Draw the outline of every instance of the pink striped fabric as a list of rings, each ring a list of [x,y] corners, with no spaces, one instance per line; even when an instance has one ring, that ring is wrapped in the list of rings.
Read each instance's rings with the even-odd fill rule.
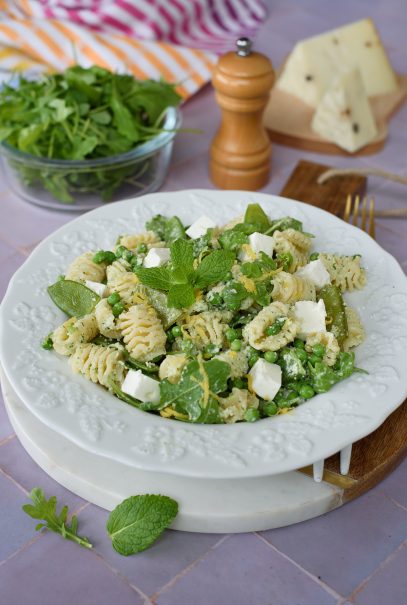
[[[20,19],[29,18],[57,20],[86,27],[96,31],[107,33],[120,34],[143,40],[160,40],[174,44],[222,53],[232,48],[236,38],[243,35],[252,36],[267,14],[263,0],[10,0],[0,2],[0,8],[11,17]]]

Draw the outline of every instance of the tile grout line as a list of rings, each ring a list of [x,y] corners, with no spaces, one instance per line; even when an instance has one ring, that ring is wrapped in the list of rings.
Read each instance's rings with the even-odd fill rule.
[[[27,496],[29,495],[29,492],[19,483],[0,466],[0,474],[4,475],[7,479],[8,479],[21,491]]]
[[[397,555],[397,554],[403,550],[403,548],[407,547],[407,540],[403,541],[391,554],[379,564],[377,568],[362,581],[350,594],[348,598],[349,600],[352,599],[360,593],[367,584],[376,574],[387,566]]]
[[[197,565],[201,562],[213,551],[217,548],[225,541],[230,537],[230,533],[224,536],[213,545],[204,553],[199,557],[183,569],[170,580],[150,596],[151,603],[156,604],[156,599],[169,590],[175,585],[177,581],[183,577],[191,570]]]
[[[396,506],[407,512],[407,507],[403,505],[400,503],[386,492],[386,490],[379,487],[378,491],[381,493],[388,499]]]
[[[15,435],[17,434],[14,433],[10,434],[1,440],[0,441],[0,447],[6,444],[14,438],[17,436]]]
[[[0,567],[1,567],[25,550],[38,541],[41,537],[47,533],[44,529],[33,536],[33,538],[22,545],[14,552],[5,559],[1,561],[0,562]]]
[[[289,562],[293,564],[296,568],[300,570],[318,585],[335,598],[340,601],[346,599],[345,597],[336,591],[331,587],[312,573],[307,570],[294,560],[287,555],[266,539],[257,532],[253,533],[268,547],[276,552]]]

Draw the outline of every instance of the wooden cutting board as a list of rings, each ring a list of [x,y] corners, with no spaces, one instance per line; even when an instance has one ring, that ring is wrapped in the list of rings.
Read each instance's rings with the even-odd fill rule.
[[[359,155],[366,155],[376,153],[384,146],[388,132],[388,123],[391,117],[402,104],[407,97],[407,75],[398,75],[399,86],[398,90],[392,93],[376,96],[369,99],[378,130],[377,137],[367,145],[355,153],[351,154],[329,141],[322,138],[310,128],[314,109],[296,97],[274,87],[264,114],[264,123],[273,142],[305,150],[321,153],[350,156]]]
[[[343,502],[349,501],[370,489],[384,478],[403,460],[407,453],[407,400],[396,410],[388,418],[378,429],[366,437],[353,444],[350,468],[348,475],[344,476],[339,473],[339,454],[326,459],[325,464],[323,479],[344,489]],[[347,194],[357,195],[363,195],[366,188],[366,178],[362,176],[338,176],[331,179],[322,185],[317,184],[317,177],[331,167],[305,161],[300,161],[295,168],[281,191],[280,195],[308,203],[317,206],[338,216],[342,216]],[[306,467],[301,471],[312,476],[312,467]]]

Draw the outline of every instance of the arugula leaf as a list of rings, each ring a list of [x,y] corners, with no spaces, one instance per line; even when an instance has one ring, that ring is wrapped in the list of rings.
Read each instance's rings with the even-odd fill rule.
[[[64,506],[58,515],[56,510],[57,500],[54,495],[47,500],[42,489],[38,487],[34,487],[29,494],[33,504],[26,504],[22,506],[23,511],[33,518],[44,521],[37,524],[35,529],[38,531],[44,527],[54,532],[59,534],[66,539],[75,542],[80,545],[87,548],[92,548],[92,545],[86,537],[82,537],[77,534],[77,517],[74,515],[71,520],[71,525],[67,524],[68,507]]]
[[[222,233],[219,238],[219,241],[223,249],[228,250],[234,251],[241,247],[243,244],[248,243],[248,235],[240,231],[235,228],[227,230]]]
[[[203,259],[196,270],[195,285],[199,288],[204,288],[223,280],[230,271],[235,259],[235,255],[232,251],[219,250],[215,250],[205,257]]]
[[[301,232],[303,231],[303,227],[302,222],[296,219],[287,216],[277,220],[271,221],[271,225],[264,233],[268,235],[272,235],[276,230],[282,231],[291,228]]]
[[[167,406],[172,406],[176,411],[186,414],[191,422],[221,422],[217,413],[217,403],[215,395],[227,389],[227,381],[230,376],[230,365],[224,362],[216,359],[204,362],[199,354],[198,358],[191,361],[185,366],[182,372],[180,381],[174,385],[165,379],[160,384],[161,403]]]
[[[143,495],[131,496],[118,505],[110,514],[107,521],[106,528],[114,549],[121,555],[128,556],[143,551],[154,543],[175,518],[178,512],[178,503],[167,496],[147,494]]]
[[[247,207],[244,218],[244,223],[248,224],[255,227],[255,231],[262,233],[266,232],[270,226],[270,220],[263,210],[260,205],[256,203],[257,204],[249,204]]]

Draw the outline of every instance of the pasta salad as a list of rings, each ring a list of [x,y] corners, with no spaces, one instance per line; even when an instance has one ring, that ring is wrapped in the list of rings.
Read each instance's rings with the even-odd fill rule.
[[[343,292],[363,288],[367,278],[359,255],[347,256],[313,251],[313,235],[304,231],[302,222],[290,217],[272,220],[258,204],[249,204],[244,215],[221,227],[204,215],[186,228],[178,217],[154,216],[147,224],[144,233],[121,234],[112,250],[87,251],[76,258],[57,282],[48,287],[50,298],[70,317],[44,340],[42,346],[68,358],[73,372],[97,383],[125,402],[142,410],[180,421],[198,423],[222,423],[249,422],[287,412],[316,395],[327,391],[340,381],[361,370],[355,367],[353,349],[364,340],[364,330],[357,312],[344,301]]]

